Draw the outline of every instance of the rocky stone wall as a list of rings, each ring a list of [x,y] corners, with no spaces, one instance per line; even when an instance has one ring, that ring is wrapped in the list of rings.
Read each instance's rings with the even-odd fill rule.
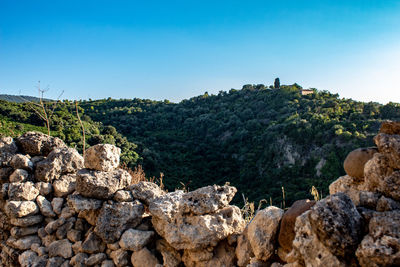
[[[237,190],[229,185],[204,187],[191,192],[176,191],[164,192],[156,184],[148,182],[132,183],[130,173],[118,168],[120,149],[110,145],[96,145],[87,150],[84,158],[75,150],[67,147],[61,140],[38,133],[29,132],[14,140],[8,137],[0,139],[0,179],[1,183],[0,200],[0,266],[133,266],[137,267],[172,266],[287,266],[400,266],[400,123],[388,122],[382,125],[381,132],[374,138],[378,148],[360,149],[349,154],[345,164],[346,176],[341,177],[330,186],[331,195],[317,202],[306,200],[297,201],[286,211],[272,206],[259,211],[247,225],[238,207],[229,204]]]

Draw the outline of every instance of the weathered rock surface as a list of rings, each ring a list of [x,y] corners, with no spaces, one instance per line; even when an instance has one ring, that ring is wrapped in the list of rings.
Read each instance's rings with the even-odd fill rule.
[[[382,133],[379,133],[378,135],[374,137],[375,144],[376,144],[378,148],[380,153],[387,157],[390,168],[391,167],[395,169],[400,169],[400,135],[390,135]]]
[[[20,154],[17,154],[13,156],[10,162],[10,166],[14,168],[15,169],[23,169],[29,171],[31,171],[33,168],[33,164],[28,156]]]
[[[23,182],[27,180],[29,176],[29,173],[25,170],[21,169],[17,169],[10,175],[9,180],[12,184],[13,183]]]
[[[279,244],[283,249],[289,252],[292,250],[292,243],[295,236],[295,224],[297,217],[303,213],[308,210],[314,205],[315,205],[315,201],[311,201],[307,199],[305,200],[299,200],[293,203],[291,207],[286,211],[282,217],[278,238]]]
[[[142,250],[135,252],[132,253],[131,260],[133,266],[136,267],[140,267],[145,266],[154,267],[159,263],[157,259],[147,248],[143,248]]]
[[[165,240],[161,239],[156,241],[156,247],[159,252],[160,252],[163,258],[163,263],[165,267],[178,267],[181,262],[182,262],[181,255],[180,253],[171,246],[165,241]]]
[[[341,192],[326,198],[318,202],[311,208],[311,212],[309,214],[309,220],[312,227],[318,238],[334,255],[345,258],[353,255],[356,248],[361,239],[363,222],[361,217],[356,208],[349,197]]]
[[[152,202],[158,197],[164,195],[164,192],[160,189],[158,185],[154,183],[145,181],[140,181],[139,183],[129,186],[128,189],[131,190],[133,197],[141,201],[147,205],[148,205]]]
[[[78,172],[76,183],[76,190],[82,195],[86,197],[100,199],[108,199],[112,198],[113,194],[117,191],[124,188],[130,184],[132,178],[128,172],[124,170],[120,169],[115,170],[111,172],[94,171],[85,169],[83,169]]]
[[[85,167],[89,169],[108,172],[115,170],[119,165],[121,149],[113,145],[109,144],[99,144],[91,147],[85,151]]]
[[[55,257],[59,256],[65,258],[71,258],[73,254],[72,250],[72,246],[70,242],[66,239],[62,239],[64,240],[58,240],[51,243],[48,249],[49,249],[49,256],[51,257]]]
[[[25,182],[21,183],[10,183],[8,189],[8,196],[10,200],[21,201],[27,200],[25,201],[35,200],[36,198],[39,194],[39,190],[37,189],[36,188],[32,182]]]
[[[379,213],[375,213],[369,223],[369,233],[363,239],[356,252],[357,257],[361,266],[365,267],[376,266],[396,266],[400,265],[400,211],[394,211]]]
[[[49,136],[42,133],[36,132],[28,132],[16,139],[18,145],[23,153],[33,155],[41,155],[46,156],[55,148],[65,148],[66,146],[62,140],[58,138]]]
[[[283,210],[273,206],[271,206],[262,210],[258,211],[256,215],[248,227],[247,236],[249,240],[253,252],[256,258],[263,261],[267,261],[274,253],[278,232],[278,228],[283,214]]]
[[[41,161],[36,164],[35,177],[39,180],[44,182],[48,182],[59,178],[63,174],[74,173],[83,167],[84,162],[83,158],[75,149],[69,148],[57,148],[50,153],[45,160]]]
[[[38,213],[39,209],[35,202],[31,201],[8,201],[5,208],[6,210],[7,215],[13,218],[26,217],[24,216],[34,215]]]
[[[56,180],[53,181],[53,187],[55,196],[59,197],[63,197],[67,196],[71,194],[75,191],[76,185],[76,175],[74,174],[67,174],[61,176]]]
[[[101,209],[97,222],[97,224],[94,230],[98,236],[102,238],[106,244],[113,243],[118,241],[124,231],[127,229],[136,227],[140,222],[142,218],[144,211],[144,205],[137,202],[119,202],[112,205],[105,203]]]
[[[141,231],[133,229],[128,229],[123,233],[119,242],[120,247],[125,250],[138,251],[140,250],[150,242],[154,235],[154,231]]]

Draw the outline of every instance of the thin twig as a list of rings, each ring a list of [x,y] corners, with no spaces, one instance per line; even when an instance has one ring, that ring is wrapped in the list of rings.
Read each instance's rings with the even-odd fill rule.
[[[82,122],[79,115],[78,108],[78,103],[79,102],[75,101],[76,111],[77,117],[79,122],[82,129],[83,138],[82,143],[83,141],[83,157],[85,157],[85,130]]]

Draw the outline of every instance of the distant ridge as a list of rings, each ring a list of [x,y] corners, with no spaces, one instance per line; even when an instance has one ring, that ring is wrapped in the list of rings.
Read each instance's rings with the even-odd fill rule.
[[[0,94],[0,100],[4,100],[10,102],[18,103],[33,102],[38,102],[41,100],[37,97],[20,95],[14,95]],[[48,99],[44,98],[43,101],[53,101],[52,99]]]

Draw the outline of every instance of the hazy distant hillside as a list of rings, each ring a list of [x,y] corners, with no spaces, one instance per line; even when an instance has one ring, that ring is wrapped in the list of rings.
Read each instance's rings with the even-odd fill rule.
[[[38,102],[41,100],[37,97],[28,96],[20,95],[14,95],[0,94],[0,100],[4,100],[6,101],[18,103],[31,102]],[[44,98],[43,101],[51,101],[53,100],[49,99]]]
[[[373,146],[372,138],[377,132],[381,121],[385,119],[400,119],[400,105],[393,103],[383,105],[376,103],[365,103],[341,98],[326,91],[317,91],[313,94],[302,96],[298,85],[283,86],[279,89],[268,89],[262,85],[246,85],[240,90],[221,91],[218,95],[205,94],[175,103],[139,99],[125,100],[108,99],[92,101],[83,101],[79,103],[87,132],[87,141],[89,145],[109,142],[123,147],[123,160],[131,166],[139,163],[143,165],[147,174],[158,176],[161,171],[165,174],[164,182],[169,189],[186,187],[190,190],[213,183],[222,184],[229,182],[240,190],[235,202],[241,202],[241,192],[251,200],[270,199],[278,206],[282,201],[282,186],[287,204],[294,200],[310,196],[310,190],[313,185],[325,196],[328,192],[328,184],[344,173],[342,163],[348,152],[355,148],[366,146]],[[30,110],[28,104],[18,104],[0,101],[1,134],[11,134],[16,135],[33,127],[38,130],[45,131],[43,121]],[[55,135],[59,136],[72,146],[82,147],[80,128],[74,113],[74,106],[72,102],[65,101],[57,106],[52,126]]]

